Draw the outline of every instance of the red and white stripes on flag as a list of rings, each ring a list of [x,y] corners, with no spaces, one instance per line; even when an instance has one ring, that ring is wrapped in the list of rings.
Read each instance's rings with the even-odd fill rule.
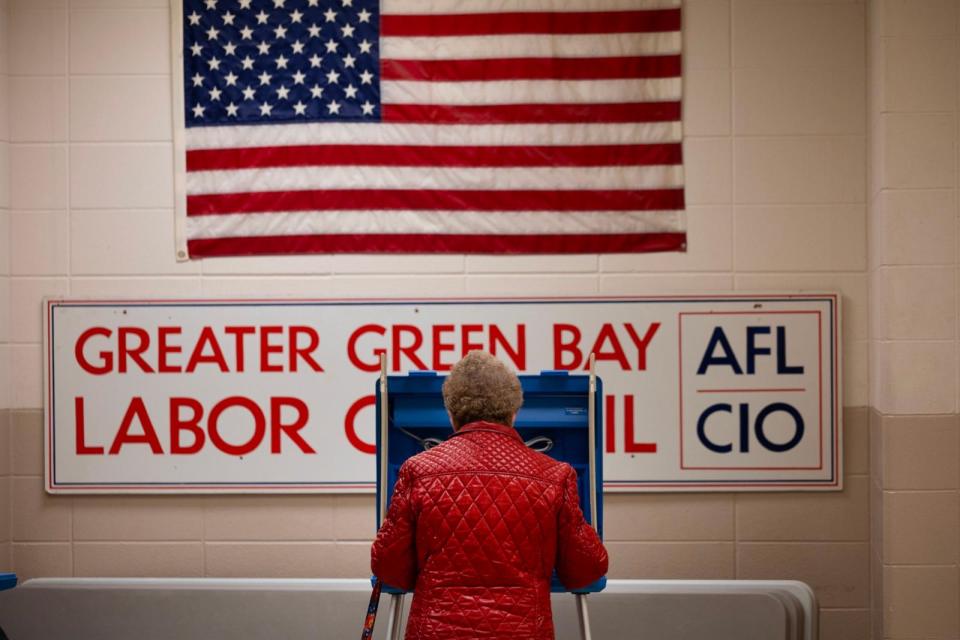
[[[590,253],[684,250],[685,242],[681,110],[681,0],[381,0],[379,44],[380,117],[378,122],[313,121],[190,127],[183,132],[185,205],[177,216],[180,256],[337,252]],[[340,7],[344,0],[320,0]]]

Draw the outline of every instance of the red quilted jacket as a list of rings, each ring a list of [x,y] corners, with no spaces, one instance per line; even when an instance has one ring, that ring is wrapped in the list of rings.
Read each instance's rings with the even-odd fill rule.
[[[593,528],[585,522],[577,496],[576,474],[573,468],[527,448],[514,428],[480,421],[464,426],[448,441],[407,460],[400,469],[390,507],[372,548],[372,571],[388,585],[415,591],[405,635],[407,640],[527,639],[552,640],[554,636],[550,603],[550,578],[555,567],[562,582],[570,589],[586,586],[607,573],[607,553]]]

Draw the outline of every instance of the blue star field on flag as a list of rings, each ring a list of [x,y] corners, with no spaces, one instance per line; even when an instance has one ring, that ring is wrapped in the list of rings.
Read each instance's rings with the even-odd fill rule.
[[[184,0],[183,18],[185,117],[186,127],[216,125],[325,121],[378,121],[380,117],[380,90],[378,48],[379,28],[378,0]]]

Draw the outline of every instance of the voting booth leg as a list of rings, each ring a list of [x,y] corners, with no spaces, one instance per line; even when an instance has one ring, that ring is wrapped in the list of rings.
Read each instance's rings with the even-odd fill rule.
[[[596,453],[595,448],[595,413],[596,389],[595,354],[591,353],[589,357],[588,410],[588,472],[587,476],[590,488],[589,493],[589,500],[591,524],[595,529],[598,525],[597,498],[596,494],[598,489],[595,482]],[[592,640],[586,594],[577,592],[576,597],[581,640]]]
[[[592,640],[586,594],[578,593],[576,595],[580,634],[582,640]]]
[[[403,605],[403,594],[392,594],[391,599],[388,617],[388,640],[400,640],[401,636]]]

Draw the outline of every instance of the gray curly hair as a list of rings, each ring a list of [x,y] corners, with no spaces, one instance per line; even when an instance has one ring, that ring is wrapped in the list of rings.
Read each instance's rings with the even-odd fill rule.
[[[514,416],[522,405],[523,397],[521,386],[517,375],[502,362],[490,354],[482,351],[472,351],[460,360],[452,369],[443,386],[444,403],[453,420],[455,428],[477,421],[487,421],[512,426]]]

